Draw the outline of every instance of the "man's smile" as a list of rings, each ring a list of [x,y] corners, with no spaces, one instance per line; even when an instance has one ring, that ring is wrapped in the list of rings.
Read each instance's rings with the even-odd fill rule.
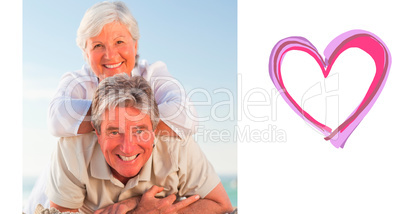
[[[118,155],[118,157],[123,161],[131,161],[135,159],[139,156],[139,154],[135,154],[137,155],[126,157],[128,156]]]

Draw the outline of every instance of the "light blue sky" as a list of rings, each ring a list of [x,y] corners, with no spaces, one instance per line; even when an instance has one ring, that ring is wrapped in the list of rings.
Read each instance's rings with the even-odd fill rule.
[[[160,60],[166,63],[171,74],[182,82],[187,92],[197,89],[206,90],[212,101],[210,105],[205,106],[195,105],[200,116],[215,115],[219,117],[233,116],[221,122],[211,119],[202,123],[204,132],[198,134],[198,142],[219,174],[237,174],[237,152],[234,137],[228,138],[230,142],[222,143],[211,142],[210,138],[199,137],[203,134],[208,135],[213,131],[221,131],[226,129],[233,137],[236,123],[236,103],[234,99],[229,106],[230,95],[236,100],[237,70],[237,2],[228,0],[222,1],[186,1],[182,0],[166,1],[151,1],[126,1],[127,5],[139,23],[141,38],[139,42],[139,53],[141,58],[152,62]],[[76,32],[82,17],[86,10],[98,1],[45,1],[23,1],[23,175],[30,176],[37,176],[49,159],[57,140],[47,131],[46,117],[47,107],[54,93],[61,76],[66,72],[80,69],[84,62],[81,51],[75,44]],[[195,103],[208,100],[205,95],[197,93],[191,98]],[[214,91],[224,89],[229,92]],[[218,105],[226,100],[226,105]]]

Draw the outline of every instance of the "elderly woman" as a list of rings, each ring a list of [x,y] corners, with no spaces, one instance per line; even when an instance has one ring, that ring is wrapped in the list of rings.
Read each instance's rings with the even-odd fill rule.
[[[80,70],[68,73],[63,76],[58,88],[56,95],[50,104],[48,114],[48,122],[51,133],[58,137],[64,137],[87,133],[93,130],[89,118],[85,116],[91,116],[91,102],[93,94],[101,80],[107,77],[120,73],[131,75],[141,76],[148,80],[154,91],[156,101],[158,105],[161,117],[156,133],[168,135],[177,135],[182,138],[195,132],[196,122],[191,118],[195,118],[196,113],[193,106],[186,101],[184,89],[169,73],[164,63],[158,62],[148,65],[144,60],[138,63],[138,41],[140,37],[137,22],[123,2],[102,2],[96,4],[87,10],[78,29],[76,42],[83,52],[84,57],[88,64],[83,66]]]

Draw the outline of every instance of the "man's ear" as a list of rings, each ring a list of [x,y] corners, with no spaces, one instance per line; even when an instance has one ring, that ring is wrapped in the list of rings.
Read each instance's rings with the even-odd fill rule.
[[[154,130],[153,132],[152,130],[151,135],[152,135],[154,140],[153,141],[153,149],[154,149],[156,145],[155,142],[155,138],[156,138]]]
[[[101,135],[99,134],[97,129],[95,127],[92,121],[91,120],[91,124],[96,133],[97,136]]]

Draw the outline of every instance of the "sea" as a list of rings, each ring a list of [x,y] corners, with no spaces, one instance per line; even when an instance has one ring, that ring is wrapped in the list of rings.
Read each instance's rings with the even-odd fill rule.
[[[221,181],[231,201],[233,207],[237,207],[237,175],[220,175]],[[22,208],[27,205],[27,201],[33,188],[38,177],[30,176],[23,176],[23,201]]]

